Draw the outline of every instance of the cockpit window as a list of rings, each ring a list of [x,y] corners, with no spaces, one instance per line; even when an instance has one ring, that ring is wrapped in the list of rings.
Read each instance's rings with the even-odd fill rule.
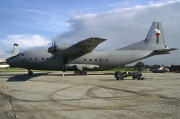
[[[16,56],[12,56],[11,58],[14,59],[12,58],[16,58]]]
[[[20,53],[21,54],[17,54],[20,56],[24,56],[24,54]]]
[[[21,56],[24,56],[24,54],[20,53],[15,56],[10,57],[9,60],[15,60],[13,59],[17,58]]]

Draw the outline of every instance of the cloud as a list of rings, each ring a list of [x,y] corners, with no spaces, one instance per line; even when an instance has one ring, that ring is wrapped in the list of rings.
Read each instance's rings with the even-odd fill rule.
[[[44,38],[44,37],[37,35],[12,35],[8,36],[4,39],[2,41],[3,44],[7,46],[13,46],[14,43],[20,44],[18,45],[22,48],[26,48],[35,47],[47,46],[51,41],[48,41],[50,40]]]
[[[9,9],[3,11],[9,16],[8,18],[4,17],[3,19],[5,19],[4,23],[7,25],[10,25],[11,28],[13,24],[14,27],[18,27],[22,29],[22,28],[27,30],[27,29],[39,31],[49,32],[56,33],[62,32],[69,28],[69,26],[68,22],[66,22],[69,18],[67,17],[69,16],[64,13],[59,11],[57,11],[50,9],[43,10],[41,9],[35,9],[21,8],[21,7],[14,10],[15,9]],[[19,28],[18,30],[20,30]],[[30,31],[32,32],[34,31]],[[20,14],[22,15],[19,15]]]
[[[58,33],[61,32],[69,27],[69,25],[66,21],[68,20],[67,16],[61,13],[60,13],[53,11],[50,12],[49,10],[48,12],[46,11],[34,9],[21,9],[24,11],[26,18],[30,21],[28,22],[32,22],[33,20],[34,24],[32,25],[25,24],[22,26],[26,27],[36,29],[47,31],[54,32]]]
[[[17,43],[19,46],[19,52],[21,52],[27,50],[45,49],[47,49],[51,43],[51,41],[39,35],[25,35],[22,34],[18,35],[10,35],[1,40],[3,46],[8,47],[5,49],[0,49],[0,59],[2,59],[10,57],[12,53],[13,45],[15,43]]]
[[[108,6],[110,7],[121,8],[122,6],[122,8],[126,7],[130,7],[131,5],[130,1],[126,0],[123,1],[109,4]]]
[[[89,37],[100,37],[108,39],[107,41],[101,44],[95,49],[100,49],[113,50],[127,45],[141,40],[144,40],[146,36],[153,21],[157,21],[162,22],[166,42],[169,44],[169,47],[175,47],[180,49],[178,44],[180,44],[179,36],[180,18],[179,12],[180,4],[180,0],[174,1],[169,0],[165,2],[157,1],[159,2],[151,2],[145,5],[136,5],[133,7],[126,8],[114,10],[104,13],[99,14],[83,15],[76,16],[70,20],[69,19],[69,24],[71,24],[70,30],[66,33],[60,34],[55,38],[58,43],[75,43],[81,40],[83,40]],[[155,58],[150,61],[146,61],[153,63],[155,62],[160,63],[164,60],[162,58],[166,57],[167,58],[166,62],[173,62],[178,63],[178,61],[172,58],[177,58],[177,54],[180,53],[179,51],[174,51],[176,52],[168,56],[166,55],[161,58],[157,62]]]
[[[0,49],[0,60],[7,58],[11,56],[11,53],[6,52],[2,49]]]

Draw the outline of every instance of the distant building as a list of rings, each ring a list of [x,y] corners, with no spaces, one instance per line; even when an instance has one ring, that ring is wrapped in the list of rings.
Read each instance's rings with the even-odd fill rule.
[[[3,60],[0,60],[0,62],[5,62],[5,59],[1,59]]]
[[[180,73],[180,65],[171,65],[171,67],[169,69],[170,72],[173,72]]]

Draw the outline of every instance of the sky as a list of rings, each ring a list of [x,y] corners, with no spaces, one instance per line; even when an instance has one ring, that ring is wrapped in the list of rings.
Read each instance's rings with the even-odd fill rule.
[[[0,0],[0,59],[5,59],[11,56],[14,42],[15,43],[19,44],[19,51],[31,50],[38,49],[46,49],[51,46],[53,38],[57,44],[73,44],[90,37],[98,37],[108,39],[104,42],[97,47],[96,50],[114,50],[125,46],[141,40],[144,40],[148,32],[153,21],[162,22],[165,39],[170,48],[176,48],[180,49],[180,0],[150,0],[152,1],[144,0]],[[155,56],[148,59],[142,60],[144,63],[149,65],[158,64],[170,65],[175,64],[175,65],[180,64],[180,51],[174,51],[167,55]]]

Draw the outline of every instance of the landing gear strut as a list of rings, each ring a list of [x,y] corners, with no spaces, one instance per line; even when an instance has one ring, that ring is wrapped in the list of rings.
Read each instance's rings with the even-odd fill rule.
[[[29,76],[33,75],[33,72],[30,70],[28,70],[28,74]]]
[[[74,75],[87,75],[87,71],[85,70],[76,70],[75,72],[74,70]]]

